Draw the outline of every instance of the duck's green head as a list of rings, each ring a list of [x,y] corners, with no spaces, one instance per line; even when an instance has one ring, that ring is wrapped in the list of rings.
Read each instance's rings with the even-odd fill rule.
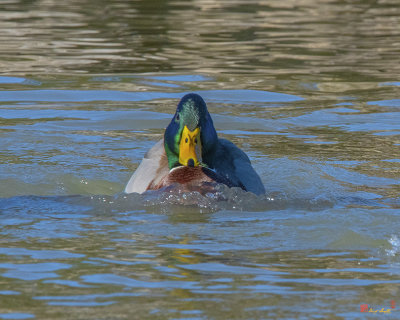
[[[210,166],[211,160],[217,146],[218,141],[217,134],[205,102],[198,94],[191,93],[184,96],[179,103],[175,114],[167,128],[164,135],[164,145],[167,156],[170,169],[180,165],[189,166],[194,166],[203,165]]]

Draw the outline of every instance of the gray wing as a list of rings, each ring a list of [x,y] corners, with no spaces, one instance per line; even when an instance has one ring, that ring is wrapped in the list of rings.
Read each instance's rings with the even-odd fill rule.
[[[153,146],[145,155],[140,164],[129,180],[125,188],[125,193],[142,193],[146,191],[151,184],[159,182],[169,171],[167,159],[165,152],[164,145],[164,140],[162,139]]]
[[[254,193],[258,195],[265,194],[265,189],[259,176],[253,168],[247,155],[233,143],[224,139],[219,139],[219,144],[214,163],[214,168],[218,173],[227,177],[235,184],[246,189],[246,190]]]

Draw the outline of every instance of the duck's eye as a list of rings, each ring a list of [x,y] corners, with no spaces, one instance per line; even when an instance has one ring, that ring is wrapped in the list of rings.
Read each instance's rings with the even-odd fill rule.
[[[185,141],[185,143],[188,143],[188,138],[186,138]]]
[[[178,121],[180,120],[180,118],[179,113],[177,113],[175,118],[177,122]]]

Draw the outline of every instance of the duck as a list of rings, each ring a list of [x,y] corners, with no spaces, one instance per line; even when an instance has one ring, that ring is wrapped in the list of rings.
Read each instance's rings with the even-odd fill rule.
[[[247,154],[229,140],[218,137],[216,130],[204,99],[197,93],[188,93],[182,97],[177,106],[176,111],[165,131],[163,138],[147,151],[138,167],[129,180],[125,188],[125,193],[143,193],[150,190],[167,190],[177,186],[186,191],[199,191],[203,194],[215,190],[216,186],[222,184],[230,188],[237,187],[257,195],[265,194],[265,188],[260,177],[254,169]]]

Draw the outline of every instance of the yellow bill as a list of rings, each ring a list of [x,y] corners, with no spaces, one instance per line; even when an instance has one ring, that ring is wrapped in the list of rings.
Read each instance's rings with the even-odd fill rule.
[[[198,166],[201,161],[201,149],[200,132],[200,128],[196,128],[194,131],[190,131],[185,124],[182,134],[179,147],[179,161],[181,165],[188,166]]]

